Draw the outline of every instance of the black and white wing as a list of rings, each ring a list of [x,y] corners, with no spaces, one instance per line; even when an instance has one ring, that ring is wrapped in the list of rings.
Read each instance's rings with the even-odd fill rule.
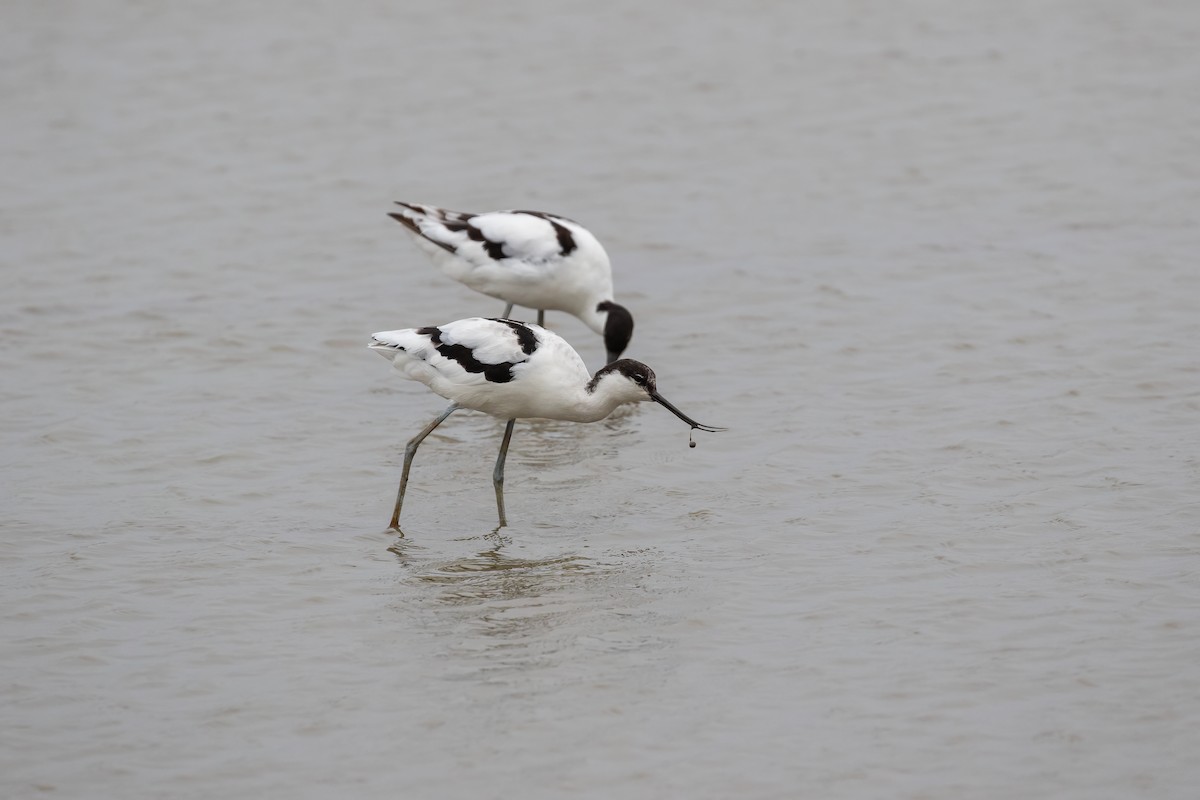
[[[486,383],[507,383],[513,379],[515,367],[528,361],[541,344],[541,329],[511,320],[468,318],[437,326],[382,332],[373,335],[370,347],[384,355],[392,355],[395,365],[411,377],[435,388],[433,382],[439,378],[458,386],[478,385]]]
[[[417,243],[446,269],[452,271],[445,259],[448,253],[457,263],[459,274],[451,274],[457,279],[468,283],[470,270],[479,273],[476,280],[502,277],[510,281],[516,275],[539,279],[565,259],[576,253],[582,244],[591,245],[595,240],[586,230],[573,221],[547,213],[532,211],[500,211],[475,214],[439,208],[434,206],[397,202],[400,210],[389,215],[415,234]]]

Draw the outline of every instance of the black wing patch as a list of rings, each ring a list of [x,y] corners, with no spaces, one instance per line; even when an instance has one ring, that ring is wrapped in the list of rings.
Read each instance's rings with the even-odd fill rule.
[[[511,213],[523,214],[540,218],[550,223],[555,232],[560,250],[560,255],[565,257],[576,250],[578,246],[571,231],[559,221],[559,219],[545,212],[525,210],[518,210]]]
[[[535,334],[528,326],[520,322],[508,319],[488,318],[493,321],[505,324],[512,328],[516,335],[520,346],[522,350],[526,355],[531,355],[539,345]]]
[[[455,361],[467,372],[477,374],[482,373],[487,381],[495,383],[508,383],[514,378],[513,368],[526,360],[488,364],[479,361],[470,347],[462,344],[445,344],[441,338],[442,331],[436,327],[424,327],[417,330],[418,334],[428,336],[438,352],[445,358]],[[532,330],[520,323],[509,320],[492,320],[509,325],[515,332],[523,352],[529,355],[537,348],[538,343]]]
[[[560,247],[563,256],[567,256],[578,247],[570,230],[560,223],[552,219],[550,221],[556,232]]]
[[[396,201],[398,205],[435,220],[449,231],[466,234],[470,240],[480,243],[489,258],[498,261],[511,257],[505,250],[504,242],[490,239],[471,221],[478,215],[464,212],[454,212],[438,209],[430,209]],[[556,237],[560,257],[567,257],[579,247],[570,229],[561,222],[570,220],[543,212],[526,210],[517,210],[508,213],[528,215],[545,220],[551,225]],[[400,213],[387,214],[417,235],[453,254],[458,254],[458,246],[424,235],[415,219]]]
[[[465,230],[470,239],[481,243],[489,257],[497,261],[505,259],[507,255],[504,250],[503,243],[491,240],[486,237],[480,228],[470,224],[469,220],[463,223]]]
[[[402,214],[389,212],[387,215],[403,225],[415,234],[438,246],[452,254],[457,254],[457,248],[450,244],[432,239],[424,235],[420,230],[415,221],[407,217]]]
[[[428,215],[447,230],[456,233],[465,233],[469,239],[481,243],[488,256],[494,260],[501,260],[508,257],[504,250],[503,243],[487,239],[481,230],[470,222],[477,215],[461,213],[446,212],[436,215]],[[438,240],[423,233],[416,221],[400,213],[389,213],[388,215],[417,235],[453,254],[458,254],[458,246]],[[421,209],[400,202],[396,203],[417,212]]]

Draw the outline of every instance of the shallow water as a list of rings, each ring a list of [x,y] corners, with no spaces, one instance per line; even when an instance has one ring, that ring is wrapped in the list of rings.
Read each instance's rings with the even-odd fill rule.
[[[107,0],[94,3],[12,3],[4,7],[0,333],[3,489],[0,790],[5,797],[122,797],[1192,797],[1200,778],[1200,563],[1198,171],[1200,13],[1191,3],[749,3],[439,3],[262,4],[235,12]],[[638,328],[629,354],[654,366],[662,393],[697,420],[731,427],[688,450],[686,426],[653,406],[592,425],[520,423],[505,476],[509,526],[497,532],[490,474],[502,424],[460,412],[424,444],[415,465],[400,538],[387,531],[403,443],[445,405],[364,348],[370,332],[502,310],[441,276],[383,214],[395,198],[476,210],[533,206],[579,218],[605,242]],[[598,367],[603,345],[578,322],[553,313],[548,320]]]

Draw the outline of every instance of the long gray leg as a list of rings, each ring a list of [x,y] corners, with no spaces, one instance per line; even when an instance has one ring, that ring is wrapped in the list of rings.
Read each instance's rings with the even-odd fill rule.
[[[507,452],[515,423],[515,419],[510,419],[507,423],[494,471],[493,478],[496,495],[500,526],[506,526],[506,519],[503,496],[504,468]]]
[[[399,519],[412,462],[418,447],[423,440],[452,413],[460,407],[452,402],[447,409],[407,443],[400,482],[393,516],[389,525],[390,529],[399,530]]]
[[[507,319],[512,318],[510,317],[514,304],[512,303],[508,303],[502,315],[502,318]]]
[[[538,312],[537,324],[544,327],[544,309],[539,309]]]

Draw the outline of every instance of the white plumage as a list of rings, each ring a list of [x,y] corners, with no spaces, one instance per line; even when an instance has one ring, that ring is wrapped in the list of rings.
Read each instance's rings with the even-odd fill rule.
[[[626,308],[614,302],[611,266],[607,253],[592,233],[571,219],[543,212],[514,210],[479,213],[460,212],[427,205],[398,202],[399,211],[388,214],[413,234],[413,240],[448,276],[473,289],[508,303],[503,316],[508,317],[514,305],[538,310],[538,321],[541,325],[545,310],[557,310],[572,314],[605,339],[608,362],[615,361],[627,347],[633,332],[633,318]]]
[[[651,400],[659,403],[695,429],[710,431],[724,430],[700,424],[678,410],[657,392],[654,372],[644,364],[628,359],[614,361],[590,376],[581,358],[563,338],[540,326],[506,319],[469,318],[437,326],[374,333],[369,347],[389,359],[404,376],[422,383],[452,403],[443,413],[408,443],[391,528],[397,528],[412,459],[421,441],[458,407],[476,410],[508,421],[494,473],[494,481],[501,526],[506,524],[502,490],[504,461],[516,418],[545,418],[589,423],[605,418],[620,404]]]

